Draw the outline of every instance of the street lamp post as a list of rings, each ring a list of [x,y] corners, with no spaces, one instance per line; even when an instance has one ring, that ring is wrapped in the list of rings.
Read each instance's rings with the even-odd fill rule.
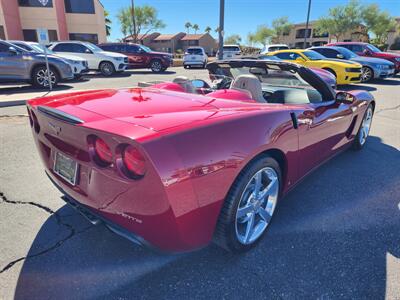
[[[219,32],[218,30],[219,36],[219,43],[218,58],[219,60],[223,59],[223,44],[224,26],[224,8],[225,0],[220,0],[220,8],[219,27]]]
[[[134,0],[131,0],[131,13],[133,28],[133,37],[134,43],[137,43],[136,28],[136,23],[134,11]]]
[[[309,23],[310,12],[311,6],[311,0],[309,0],[308,3],[308,8],[306,24],[305,34],[303,47],[305,50],[307,43],[307,38]]]

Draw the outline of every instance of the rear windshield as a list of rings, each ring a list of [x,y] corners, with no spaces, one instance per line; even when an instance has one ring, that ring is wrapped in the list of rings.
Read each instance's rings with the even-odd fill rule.
[[[223,46],[223,50],[226,51],[236,52],[240,52],[240,48],[237,46]]]
[[[201,55],[203,54],[202,49],[198,49],[195,48],[191,49],[187,49],[187,53],[193,55]]]

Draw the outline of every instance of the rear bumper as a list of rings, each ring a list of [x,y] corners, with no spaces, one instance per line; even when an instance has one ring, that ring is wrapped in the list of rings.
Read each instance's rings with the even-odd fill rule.
[[[88,221],[94,225],[98,225],[103,224],[112,231],[117,234],[138,245],[146,247],[150,249],[160,251],[160,250],[152,245],[140,236],[133,233],[129,231],[115,223],[101,216],[88,207],[80,203],[73,198],[69,195],[55,182],[50,175],[46,171],[46,174],[50,180],[54,185],[63,195],[61,199],[71,206],[75,210],[85,217]]]

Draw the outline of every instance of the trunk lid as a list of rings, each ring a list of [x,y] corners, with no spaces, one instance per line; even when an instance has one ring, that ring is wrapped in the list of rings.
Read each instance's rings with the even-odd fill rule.
[[[234,108],[242,108],[251,104],[238,101],[219,100],[203,96],[162,90],[149,88],[144,89],[138,88],[118,90],[113,89],[70,93],[30,101],[30,105],[41,105],[53,108],[84,120],[85,126],[99,126],[107,119],[133,124],[147,129],[156,132],[209,119],[241,112],[242,110],[231,109]],[[219,109],[224,107],[224,112]]]

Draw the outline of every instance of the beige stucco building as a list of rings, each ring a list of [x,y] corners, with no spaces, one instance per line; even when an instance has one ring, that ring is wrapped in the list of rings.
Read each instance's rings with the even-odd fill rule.
[[[40,28],[44,28],[48,30],[50,40],[84,40],[96,43],[106,42],[106,34],[104,14],[104,9],[100,1],[96,0],[0,0],[0,39],[37,41],[36,30]]]
[[[286,44],[292,48],[303,48],[304,38],[306,34],[306,23],[298,23],[300,24],[295,24],[289,34],[279,36],[276,42]],[[309,25],[307,32],[307,43],[306,47],[315,46],[319,46],[324,45],[330,42],[334,42],[335,38],[327,33],[319,34],[315,29],[315,21],[311,21]],[[346,33],[339,41],[368,41],[368,36],[363,26],[360,26],[357,30]]]

